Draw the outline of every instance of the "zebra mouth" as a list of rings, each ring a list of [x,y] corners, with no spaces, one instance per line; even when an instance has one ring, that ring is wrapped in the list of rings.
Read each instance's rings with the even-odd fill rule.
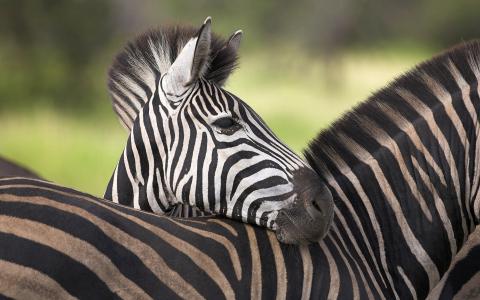
[[[283,243],[290,244],[306,244],[320,241],[325,236],[329,229],[332,217],[328,217],[321,220],[315,220],[308,217],[303,214],[303,218],[295,214],[293,215],[290,213],[282,210],[279,213],[276,220],[276,235],[278,240]]]

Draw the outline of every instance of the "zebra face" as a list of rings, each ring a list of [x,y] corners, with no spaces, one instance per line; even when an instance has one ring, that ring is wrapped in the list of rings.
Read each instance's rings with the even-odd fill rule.
[[[169,128],[169,132],[162,132],[161,135],[171,135],[170,147],[163,163],[170,167],[166,167],[166,182],[173,204],[188,204],[209,212],[276,230],[279,240],[288,243],[319,240],[324,235],[330,223],[332,214],[332,196],[312,169],[299,157],[279,140],[256,113],[243,101],[209,81],[199,79],[173,100],[161,79],[159,86],[160,103],[152,105],[169,112],[166,116],[167,120],[161,128]]]
[[[211,19],[207,19],[196,35],[185,42],[175,59],[169,65],[165,56],[172,51],[161,50],[145,53],[143,61],[137,62],[143,50],[133,45],[126,53],[125,63],[114,70],[111,81],[114,106],[124,122],[131,130],[129,141],[110,183],[104,198],[160,213],[167,213],[176,207],[187,204],[200,210],[276,230],[279,240],[291,243],[316,240],[324,235],[329,226],[333,209],[332,197],[325,189],[314,171],[299,157],[279,140],[256,113],[245,103],[237,97],[221,88],[222,80],[210,80],[217,73],[212,65],[224,65],[217,60],[222,51],[237,51],[241,32],[237,32],[223,45],[214,51],[210,48],[215,44],[210,33]],[[132,97],[124,101],[119,95],[124,96],[141,93],[144,86],[150,88],[134,122],[129,125],[128,110],[115,107],[125,106],[136,107],[132,104]],[[158,44],[147,37],[140,41],[151,50]],[[162,34],[158,43],[165,43],[169,38]],[[165,65],[156,72],[148,73],[153,68]],[[140,69],[132,76],[129,72]]]
[[[166,181],[174,203],[190,204],[202,210],[277,230],[281,239],[286,242],[295,242],[299,240],[315,240],[323,236],[330,221],[332,204],[331,195],[318,187],[323,185],[314,172],[305,162],[279,140],[256,113],[243,101],[215,84],[193,74],[201,74],[201,63],[195,67],[195,62],[207,61],[201,52],[209,47],[201,41],[209,42],[209,34],[210,22],[208,21],[197,38],[189,41],[169,70],[160,80],[158,90],[161,110],[168,111],[168,131],[162,134],[172,136],[168,153],[168,159],[164,163],[173,167],[167,168],[167,177]],[[276,222],[279,213],[281,222]]]

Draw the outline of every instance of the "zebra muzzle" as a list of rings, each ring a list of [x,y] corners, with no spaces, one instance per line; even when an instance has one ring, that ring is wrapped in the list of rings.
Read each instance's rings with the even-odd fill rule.
[[[284,243],[293,244],[304,244],[321,240],[327,233],[333,218],[333,198],[331,193],[326,186],[314,172],[307,169],[294,175],[294,182],[297,196],[294,202],[290,205],[280,210],[276,219],[276,232],[278,240]]]

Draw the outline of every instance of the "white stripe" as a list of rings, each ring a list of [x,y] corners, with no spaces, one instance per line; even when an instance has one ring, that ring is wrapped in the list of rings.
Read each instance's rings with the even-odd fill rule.
[[[344,264],[347,269],[352,287],[352,299],[359,299],[359,288],[357,280],[349,261],[346,258],[343,252],[337,243],[334,238],[331,238],[331,241],[337,251],[335,253],[340,254],[340,258],[343,260]],[[341,236],[338,229],[335,223],[331,227],[330,231],[335,232],[337,236]],[[346,279],[345,275],[342,279]]]
[[[141,162],[137,147],[135,142],[135,138],[133,130],[132,131],[130,136],[131,138],[131,149],[134,157],[135,169],[135,179],[140,182],[140,184],[144,185],[145,183],[142,173]],[[143,118],[143,114],[142,112],[140,118],[144,119]],[[142,126],[139,127],[143,127],[143,121],[142,124],[141,122]]]
[[[395,287],[394,282],[390,274],[386,260],[386,252],[384,240],[382,232],[374,210],[369,198],[360,183],[360,181],[347,164],[336,154],[326,152],[332,162],[334,162],[343,175],[349,180],[365,208],[368,214],[375,236],[378,241],[377,245],[383,272],[386,274],[390,286]],[[322,168],[322,173],[326,174],[327,181],[335,190],[344,204],[348,209],[358,227],[367,247],[369,254],[374,262],[377,271],[384,285],[386,286],[386,282],[380,272],[380,268],[372,248],[371,242],[367,237],[360,220],[355,210],[350,203],[351,199],[347,197],[341,187],[327,168]],[[393,291],[398,299],[395,288]]]
[[[418,113],[423,116],[430,130],[434,136],[438,141],[440,147],[445,156],[450,169],[450,178],[454,181],[453,188],[455,189],[458,203],[460,208],[459,210],[461,215],[462,228],[465,235],[468,232],[466,222],[461,205],[460,184],[458,175],[458,171],[453,154],[452,150],[450,149],[450,145],[447,139],[436,123],[432,110],[424,103],[415,96],[408,91],[402,89],[398,89],[397,92],[400,96],[414,108],[418,108]]]
[[[131,185],[133,194],[133,202],[134,208],[139,209],[140,209],[139,205],[139,201],[138,196],[139,196],[138,183],[134,180],[130,170],[126,153],[126,150],[123,154],[123,157],[125,169],[126,173]]]
[[[439,196],[435,187],[431,181],[430,178],[420,166],[414,156],[411,156],[412,163],[414,167],[419,174],[428,189],[432,195],[435,205],[437,211],[439,215],[448,237],[451,253],[453,257],[457,251],[456,240],[454,234],[453,228],[447,212],[443,201],[441,197]]]
[[[384,174],[377,160],[367,151],[353,140],[342,134],[339,135],[339,140],[351,150],[350,152],[369,167],[373,172],[376,180],[394,214],[396,220],[408,246],[413,255],[422,266],[426,272],[429,279],[429,288],[433,288],[439,280],[440,276],[437,267],[413,233],[400,205],[399,201],[393,192],[389,183],[386,179]]]
[[[403,270],[400,266],[397,266],[397,269],[399,273],[404,281],[411,294],[413,299],[418,299],[415,289],[409,278],[408,278]],[[434,287],[430,287],[431,290]]]
[[[335,262],[333,257],[330,251],[323,240],[319,243],[320,249],[322,250],[326,257],[329,268],[330,281],[328,294],[327,299],[331,300],[336,299],[338,299],[340,283],[340,278],[336,262]]]
[[[365,127],[365,131],[382,146],[390,151],[395,158],[398,164],[401,173],[410,190],[411,194],[419,205],[423,213],[429,222],[432,222],[432,215],[424,198],[420,191],[418,190],[416,182],[412,177],[405,162],[397,141],[400,140],[400,136],[395,136],[395,139],[391,138],[386,132],[365,116],[360,119],[362,127]],[[403,131],[404,135],[409,136],[411,132],[408,130]],[[385,107],[382,107],[382,110],[389,110]],[[405,142],[403,138],[400,142]],[[408,129],[413,130],[413,127]]]
[[[139,116],[141,136],[143,142],[145,147],[146,156],[148,165],[148,176],[146,186],[146,194],[149,205],[153,212],[161,212],[162,210],[156,200],[157,196],[154,193],[153,184],[155,168],[155,159],[152,151],[150,138],[146,131],[144,120],[143,111]],[[153,110],[153,106],[152,101],[149,101],[149,113],[151,114]]]
[[[140,100],[137,98],[142,96],[142,93],[146,98],[146,95],[144,91],[136,96],[129,91],[129,90],[125,88],[125,86],[131,89],[132,88],[132,84],[136,86],[135,82],[131,81],[131,79],[125,75],[121,75],[119,79],[121,82],[114,81],[115,84],[119,91],[123,93],[129,100],[134,107],[136,111],[135,115],[137,115],[140,111],[144,103]],[[129,105],[129,102],[124,104]],[[125,102],[124,99],[123,102]]]
[[[111,189],[112,193],[112,201],[116,203],[119,203],[118,195],[117,184],[118,168],[118,164],[114,171],[112,185]]]

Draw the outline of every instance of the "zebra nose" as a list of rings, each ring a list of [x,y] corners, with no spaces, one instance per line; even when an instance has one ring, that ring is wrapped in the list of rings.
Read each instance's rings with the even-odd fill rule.
[[[320,199],[313,199],[311,202],[312,207],[320,216],[324,216],[325,214],[325,209],[323,208],[322,207]]]
[[[291,244],[304,244],[321,240],[325,235],[330,227],[333,215],[333,204],[328,197],[324,199],[306,202],[299,199],[290,206],[282,209],[279,212],[276,219],[276,231],[277,237],[281,242]]]
[[[294,174],[294,188],[296,195],[296,200],[290,205],[282,209],[279,213],[276,219],[277,229],[277,238],[284,243],[306,243],[320,240],[325,235],[329,228],[333,217],[333,196],[328,188],[313,170],[309,169],[305,169],[298,173]]]
[[[329,216],[333,207],[333,198],[330,191],[322,184],[320,183],[322,187],[316,190],[313,195],[306,195],[305,200],[304,198],[305,203],[305,207],[308,213],[312,219],[321,218],[325,218]]]
[[[329,214],[332,207],[333,199],[331,192],[315,172],[309,168],[302,168],[295,173],[293,178],[294,188],[297,195],[297,201],[301,202],[312,219],[325,217]]]

